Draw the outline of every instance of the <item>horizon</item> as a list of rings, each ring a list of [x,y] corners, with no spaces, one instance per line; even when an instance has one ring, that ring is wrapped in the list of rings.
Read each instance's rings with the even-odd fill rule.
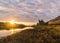
[[[60,0],[0,0],[0,43],[60,43]]]
[[[15,22],[14,20],[14,23],[19,24],[30,25],[34,25],[38,23],[36,22]],[[12,21],[0,21],[1,22],[9,22],[10,23]]]

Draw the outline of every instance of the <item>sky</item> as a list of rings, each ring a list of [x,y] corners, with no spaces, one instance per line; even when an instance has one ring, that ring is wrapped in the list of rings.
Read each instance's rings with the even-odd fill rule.
[[[0,21],[8,21],[13,19],[20,22],[37,22],[39,20],[49,21],[49,20],[53,19],[58,16],[60,16],[60,0],[0,0]]]

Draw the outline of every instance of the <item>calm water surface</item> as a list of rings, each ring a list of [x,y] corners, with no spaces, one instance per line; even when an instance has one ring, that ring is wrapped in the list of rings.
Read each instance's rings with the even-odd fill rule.
[[[16,34],[14,33],[18,32],[28,29],[33,29],[33,27],[26,27],[22,29],[16,29],[4,30],[0,30],[0,38],[3,37],[5,37],[9,35]]]

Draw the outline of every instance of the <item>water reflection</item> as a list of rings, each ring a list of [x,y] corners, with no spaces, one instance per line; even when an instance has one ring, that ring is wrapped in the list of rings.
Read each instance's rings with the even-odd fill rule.
[[[26,27],[22,29],[17,29],[5,30],[0,30],[0,37],[5,37],[9,35],[15,34],[16,32],[20,32],[27,29],[33,29],[33,27]]]

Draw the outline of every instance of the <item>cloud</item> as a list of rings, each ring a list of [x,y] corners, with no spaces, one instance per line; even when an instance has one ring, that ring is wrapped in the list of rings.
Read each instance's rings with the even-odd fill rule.
[[[11,16],[20,20],[20,21],[28,21],[29,22],[30,21],[30,22],[36,22],[37,21],[37,19],[42,19],[46,21],[48,21],[48,20],[55,18],[55,17],[60,15],[60,0],[57,1],[57,0],[0,0],[0,10],[2,10],[2,11],[0,11],[0,15],[1,17],[0,18],[4,19],[3,17],[8,18],[11,17]],[[2,12],[2,13],[1,13]],[[6,20],[6,19],[5,20]]]
[[[1,6],[0,5],[0,10],[7,10],[8,8]]]

